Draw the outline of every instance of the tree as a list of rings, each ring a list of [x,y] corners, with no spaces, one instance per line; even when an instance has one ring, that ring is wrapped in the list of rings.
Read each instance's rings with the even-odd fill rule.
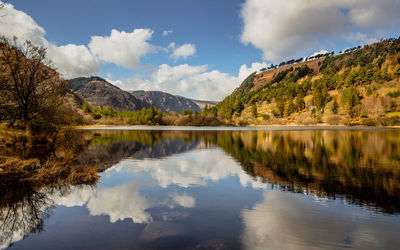
[[[302,94],[298,94],[296,97],[295,101],[295,105],[297,109],[297,111],[302,111],[305,107],[305,102]]]
[[[46,127],[46,131],[49,127],[59,127],[67,122],[65,118],[69,113],[61,109],[63,102],[63,98],[66,94],[68,90],[67,82],[60,79],[59,74],[48,66],[46,64],[46,49],[34,45],[30,42],[26,41],[23,46],[17,46],[17,39],[9,40],[3,37],[0,40],[0,98],[1,102],[0,107],[0,119],[8,122],[11,127],[17,122],[24,127],[29,127],[32,129],[38,129],[41,127]]]
[[[339,105],[336,99],[337,98],[334,98],[333,103],[331,109],[331,111],[335,114],[337,114],[339,109]]]
[[[251,110],[252,116],[256,118],[258,113],[257,108],[257,107],[254,103],[251,108]]]
[[[330,97],[328,91],[327,86],[324,84],[317,82],[314,87],[313,94],[313,100],[314,104],[318,110],[322,110],[325,108],[325,104],[329,101]]]
[[[182,112],[182,115],[192,115],[193,113],[193,111],[189,109],[185,110]]]
[[[342,103],[345,108],[346,112],[352,117],[354,116],[353,109],[356,105],[360,104],[360,101],[361,97],[358,91],[355,87],[352,87],[348,88],[343,91],[342,102]]]
[[[278,99],[276,103],[276,106],[278,110],[280,116],[283,117],[285,108],[285,101],[282,97]]]
[[[296,107],[295,104],[294,104],[292,99],[290,99],[289,101],[288,99],[285,109],[285,114],[286,116],[290,116],[292,113],[296,111]]]

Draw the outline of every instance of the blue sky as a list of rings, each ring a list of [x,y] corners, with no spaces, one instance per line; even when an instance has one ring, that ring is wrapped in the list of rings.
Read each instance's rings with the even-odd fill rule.
[[[65,78],[93,75],[99,75],[124,89],[159,90],[194,98],[220,100],[231,92],[249,74],[271,63],[278,63],[284,60],[307,56],[321,50],[338,51],[352,46],[374,42],[383,37],[399,37],[399,24],[400,0],[353,0],[345,1],[339,0],[325,1],[289,0],[285,1],[271,0],[176,0],[116,1],[92,0],[88,1],[10,0],[8,5],[0,11],[4,16],[0,22],[0,35],[10,36],[16,35],[22,40],[28,39],[48,48],[48,56]],[[172,31],[165,35],[165,31]]]
[[[46,39],[59,45],[74,44],[88,44],[92,35],[109,35],[112,29],[123,30],[129,32],[136,28],[146,28],[154,30],[152,38],[152,44],[167,47],[172,41],[177,44],[192,43],[196,45],[197,55],[186,59],[185,63],[197,65],[209,64],[223,72],[235,74],[241,65],[263,60],[259,50],[243,45],[240,41],[241,21],[239,17],[242,1],[228,0],[217,1],[213,0],[192,1],[184,0],[157,0],[135,1],[105,1],[101,0],[81,1],[33,1],[15,0],[10,2],[19,10],[26,12],[42,27],[46,30]],[[164,63],[176,65],[182,62],[169,59],[167,53],[148,55],[142,59],[143,65],[152,64],[156,65]],[[171,30],[174,32],[167,36],[163,36],[163,30]]]

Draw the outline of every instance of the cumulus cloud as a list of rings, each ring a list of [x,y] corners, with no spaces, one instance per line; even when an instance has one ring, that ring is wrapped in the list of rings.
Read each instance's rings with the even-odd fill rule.
[[[263,51],[264,59],[273,60],[280,60],[290,57],[297,56],[307,50],[313,49],[316,45],[329,44],[330,39],[342,39],[346,40],[349,36],[357,36],[361,42],[366,42],[373,41],[375,37],[390,29],[400,22],[400,2],[396,0],[377,1],[373,0],[349,0],[351,1],[337,0],[328,1],[320,0],[315,1],[301,0],[289,0],[285,1],[273,0],[246,0],[242,8],[241,14],[244,24],[241,36],[241,41],[246,44],[250,43]]]
[[[63,46],[57,46],[53,44],[48,44],[47,48],[48,56],[56,66],[56,69],[61,73],[63,77],[67,78],[71,78],[81,76],[87,76],[95,74],[100,71],[100,66],[98,61],[96,57],[92,54],[86,46],[82,45],[78,45],[70,44]]]
[[[1,22],[0,23],[0,34],[8,38],[12,39],[14,36],[17,37],[20,44],[25,41],[28,40],[37,45],[47,48],[48,57],[54,64],[63,77],[68,78],[79,76],[86,76],[96,74],[99,70],[99,63],[95,56],[90,52],[86,46],[80,45],[68,44],[64,46],[58,46],[45,40],[45,30],[36,23],[30,16],[23,12],[15,9],[13,5],[5,3],[4,8],[0,9]]]
[[[15,35],[21,41],[29,40],[35,44],[43,46],[48,42],[44,38],[45,30],[36,23],[30,16],[25,13],[21,11],[16,10],[13,5],[9,4],[4,4],[4,7],[0,11],[1,20],[0,25],[0,34],[6,37],[11,38]]]
[[[184,44],[180,46],[175,48],[175,44],[173,43],[171,43],[169,47],[174,49],[170,57],[176,59],[182,58],[185,59],[190,56],[192,56],[196,54],[196,48],[194,44]]]
[[[140,58],[149,53],[154,52],[158,49],[147,41],[152,38],[153,31],[149,29],[135,29],[130,33],[113,29],[111,32],[110,36],[92,36],[88,46],[93,53],[99,57],[99,59],[105,62],[110,62],[123,67],[131,69],[136,69],[140,64]]]
[[[210,70],[210,66],[206,65],[194,66],[186,64],[172,66],[165,64],[160,65],[148,78],[138,77],[123,80],[126,89],[158,90],[168,92],[173,94],[180,95],[197,99],[221,100],[228,95],[251,73],[267,66],[265,62],[257,63],[252,63],[250,67],[244,64],[239,68],[237,77],[229,74],[221,72],[217,70]]]
[[[174,32],[172,31],[174,30],[164,30],[163,32],[163,36],[166,36]]]
[[[135,223],[147,223],[152,221],[151,215],[145,210],[155,205],[139,194],[139,186],[132,182],[130,183],[112,188],[107,188],[101,189],[93,196],[88,200],[87,207],[89,210],[91,215],[108,215],[110,218],[110,222],[112,223],[129,218]]]

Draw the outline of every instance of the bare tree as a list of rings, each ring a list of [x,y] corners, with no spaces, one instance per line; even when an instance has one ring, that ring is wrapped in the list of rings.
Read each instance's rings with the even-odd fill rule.
[[[63,98],[67,91],[67,83],[60,78],[57,72],[46,65],[46,49],[36,46],[27,40],[22,47],[17,46],[17,39],[9,40],[3,37],[0,41],[0,119],[7,122],[12,126],[18,121],[19,125],[33,127],[39,125],[58,125],[62,120],[59,115],[62,113],[59,109],[63,102]]]

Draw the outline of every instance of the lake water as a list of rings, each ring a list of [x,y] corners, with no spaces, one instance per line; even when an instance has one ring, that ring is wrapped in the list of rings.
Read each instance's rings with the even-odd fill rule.
[[[254,128],[250,129],[186,128],[158,128],[136,127],[129,130],[125,128],[78,131],[87,142],[73,162],[74,165],[95,166],[102,174],[96,186],[75,186],[57,185],[27,192],[20,200],[0,206],[0,248],[25,249],[319,249],[342,249],[346,248],[365,249],[400,249],[400,130],[382,129],[304,128]],[[11,192],[25,192],[18,189]]]

